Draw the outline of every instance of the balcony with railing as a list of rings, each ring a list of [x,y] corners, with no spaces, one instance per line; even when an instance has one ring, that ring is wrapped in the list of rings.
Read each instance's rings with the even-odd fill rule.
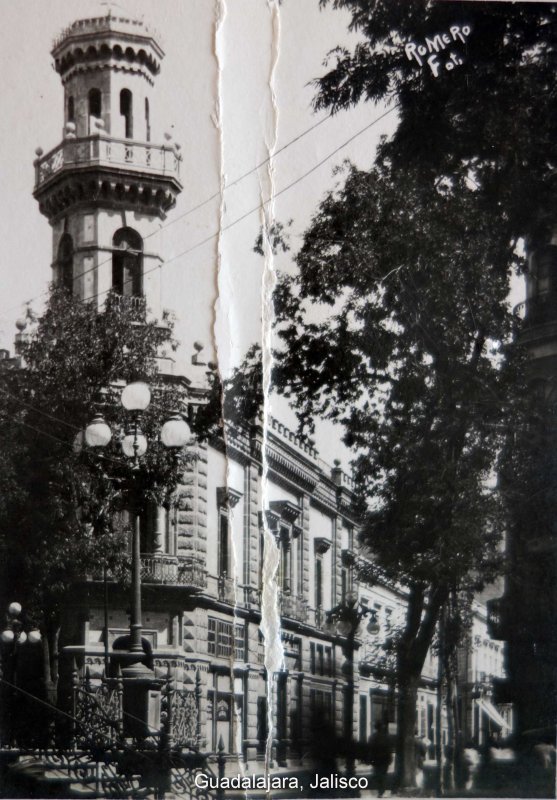
[[[129,171],[161,177],[172,178],[179,182],[181,156],[175,147],[115,138],[102,133],[79,138],[68,138],[44,156],[39,149],[35,165],[35,191],[39,190],[53,178],[67,170],[73,171],[93,167],[115,167]]]
[[[523,328],[527,329],[533,327],[553,322],[557,322],[557,292],[544,292],[528,299],[514,307],[515,312],[523,321]]]
[[[175,556],[159,553],[141,555],[141,579],[144,584],[159,584],[186,587],[197,590],[203,590],[207,584],[207,574],[200,559],[194,556]]]
[[[486,604],[487,610],[487,629],[490,637],[497,640],[506,639],[505,612],[505,603],[506,601],[504,597],[499,597],[488,600]]]
[[[309,619],[309,608],[307,603],[304,599],[285,593],[279,593],[279,605],[281,617],[307,623]]]

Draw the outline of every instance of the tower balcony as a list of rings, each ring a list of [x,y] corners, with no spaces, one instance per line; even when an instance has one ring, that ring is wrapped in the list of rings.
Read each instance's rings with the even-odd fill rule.
[[[112,167],[116,166],[128,170],[141,172],[158,176],[169,176],[179,181],[181,157],[173,147],[110,137],[105,135],[96,134],[88,137],[67,139],[45,155],[40,155],[35,162],[35,192],[52,179],[61,171],[69,169],[73,170],[99,166]]]
[[[39,202],[40,209],[51,221],[76,204],[122,206],[126,208],[134,207],[158,214],[163,218],[168,210],[174,206],[182,185],[180,181],[180,167],[182,159],[177,146],[116,138],[103,133],[78,138],[67,138],[55,148],[45,154],[39,149],[34,163],[35,171],[34,195]]]

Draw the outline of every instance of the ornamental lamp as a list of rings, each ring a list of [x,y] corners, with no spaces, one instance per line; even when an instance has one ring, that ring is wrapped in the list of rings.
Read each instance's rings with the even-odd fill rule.
[[[380,625],[377,619],[376,614],[372,614],[371,618],[366,627],[367,632],[371,634],[376,634],[380,632]]]
[[[344,636],[348,636],[352,630],[352,624],[347,620],[340,620],[337,624],[337,630],[340,635]]]
[[[144,382],[140,381],[136,381],[125,386],[121,394],[121,402],[123,407],[128,411],[137,412],[146,410],[150,404],[151,398],[151,394],[149,386]]]
[[[165,422],[161,429],[160,438],[164,447],[173,450],[182,448],[187,444],[191,436],[191,431],[189,426],[178,413],[175,413]]]
[[[12,617],[17,617],[21,614],[22,608],[21,604],[17,602],[13,602],[9,604],[8,609],[8,614]]]
[[[112,437],[111,430],[104,420],[103,416],[99,413],[97,413],[90,424],[85,428],[85,441],[88,447],[95,448],[101,448],[107,446]]]
[[[325,632],[329,634],[334,634],[335,632],[335,626],[334,622],[330,619],[327,619],[325,622],[323,627]]]
[[[147,442],[146,438],[140,430],[136,430],[126,434],[122,440],[121,446],[124,453],[127,457],[132,458],[143,456],[147,450]]]

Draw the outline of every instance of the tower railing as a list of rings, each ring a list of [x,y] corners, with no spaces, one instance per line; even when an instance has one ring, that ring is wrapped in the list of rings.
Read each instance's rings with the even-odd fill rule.
[[[173,177],[179,180],[181,156],[174,147],[170,146],[136,141],[112,137],[105,134],[97,134],[79,138],[68,138],[44,155],[40,155],[35,162],[35,191],[56,175],[66,168],[74,169],[95,166],[115,166],[149,174]]]

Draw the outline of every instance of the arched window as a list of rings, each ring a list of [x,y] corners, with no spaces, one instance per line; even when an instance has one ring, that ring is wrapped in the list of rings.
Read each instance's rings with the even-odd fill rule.
[[[151,138],[150,117],[149,101],[148,98],[145,98],[145,113],[146,135],[146,142],[150,142]]]
[[[93,88],[88,92],[88,105],[89,127],[89,133],[91,134],[94,132],[91,125],[91,118],[101,118],[102,114],[102,105],[101,92],[99,89]]]
[[[130,228],[122,228],[117,231],[113,238],[112,277],[112,288],[122,296],[133,296],[138,297],[142,295],[142,261],[143,243],[141,238],[137,232]]]
[[[73,96],[69,96],[68,101],[67,118],[68,122],[74,122],[75,120],[75,111],[74,100]]]
[[[57,267],[58,269],[58,279],[59,285],[65,289],[69,293],[73,293],[73,242],[72,238],[68,233],[64,233],[61,238],[58,249]]]
[[[133,126],[132,103],[132,95],[131,91],[127,89],[123,89],[120,93],[120,113],[124,120],[124,134],[125,138],[133,138]]]

